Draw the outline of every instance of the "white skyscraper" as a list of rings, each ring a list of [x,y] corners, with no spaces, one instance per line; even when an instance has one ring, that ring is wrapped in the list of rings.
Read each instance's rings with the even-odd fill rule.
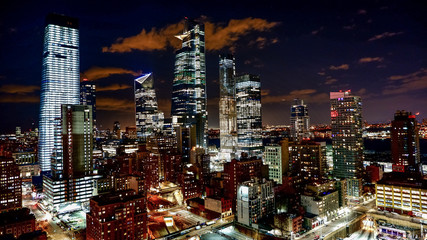
[[[38,153],[41,169],[43,173],[51,171],[51,157],[54,146],[54,135],[56,119],[61,117],[61,104],[79,104],[80,92],[79,93],[80,84],[79,53],[79,24],[77,19],[55,14],[49,14],[46,19],[43,56],[41,94],[39,132],[39,149]]]

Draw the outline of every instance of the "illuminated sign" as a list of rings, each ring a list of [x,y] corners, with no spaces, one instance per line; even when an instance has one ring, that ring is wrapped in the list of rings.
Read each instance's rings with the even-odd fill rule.
[[[163,218],[165,223],[167,227],[172,227],[174,225],[174,221],[172,217],[165,217]]]
[[[331,118],[336,118],[338,116],[338,112],[336,110],[332,110],[334,111],[331,111]]]

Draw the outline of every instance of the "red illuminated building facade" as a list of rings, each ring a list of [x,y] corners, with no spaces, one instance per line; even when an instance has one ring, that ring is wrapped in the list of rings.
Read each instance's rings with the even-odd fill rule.
[[[394,119],[391,124],[391,147],[393,167],[393,171],[401,172],[405,171],[405,167],[409,166],[416,167],[420,163],[420,159],[419,140],[417,122],[414,115],[409,112],[403,111],[397,111],[394,116]]]
[[[18,166],[12,157],[0,156],[0,212],[11,209],[20,208],[22,207],[22,191],[21,187],[22,185],[22,181],[20,177],[20,171]]]
[[[86,216],[87,229],[86,231],[88,240],[111,240],[126,239],[130,240],[139,239],[145,239],[147,234],[147,223],[146,200],[145,196],[142,194],[138,194],[133,190],[125,190],[95,197],[90,200],[90,211]]]

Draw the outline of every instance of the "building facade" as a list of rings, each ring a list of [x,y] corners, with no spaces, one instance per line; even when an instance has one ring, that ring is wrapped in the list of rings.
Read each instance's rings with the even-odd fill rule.
[[[110,240],[121,239],[127,239],[131,240],[138,239],[146,239],[147,235],[147,223],[146,200],[144,194],[139,194],[133,190],[128,190],[124,191],[120,191],[96,197],[90,200],[90,212],[86,214],[87,238],[89,240],[102,240],[106,239]]]
[[[49,14],[46,19],[44,37],[41,94],[40,104],[39,143],[38,157],[41,167],[42,172],[47,172],[51,171],[51,157],[54,146],[54,135],[56,123],[55,119],[61,118],[61,104],[79,104],[80,100],[79,40],[79,24],[77,19],[61,15]]]
[[[172,98],[172,104],[171,113],[174,124],[188,126],[195,125],[196,129],[196,146],[206,148],[207,146],[207,115],[206,75],[205,56],[205,40],[204,25],[185,18],[185,25],[183,33],[175,36],[182,41],[182,47],[176,53]]]
[[[149,73],[137,78],[134,82],[134,86],[136,114],[136,119],[137,135],[138,139],[145,141],[149,135],[159,131],[163,128],[164,118],[164,113],[158,110],[158,105],[155,91],[154,86],[153,73]]]
[[[402,168],[410,166],[415,168],[420,162],[420,156],[419,139],[417,122],[415,116],[409,112],[403,111],[397,111],[394,116],[394,119],[391,123],[391,141],[392,161],[394,166],[394,170],[402,169],[404,171]]]
[[[246,153],[250,156],[262,157],[262,152],[263,148],[262,141],[262,126],[261,103],[261,85],[259,76],[250,74],[244,74],[246,75],[236,76],[236,104],[237,122],[238,144],[238,153]]]
[[[362,113],[362,103],[360,97],[352,95],[350,91],[330,92],[331,114],[331,123],[333,155],[333,160],[334,164],[333,173],[335,177],[344,179],[357,179],[361,178],[361,174],[363,167],[363,141],[362,134],[363,130]],[[360,197],[360,192],[361,186],[357,186],[355,183],[350,186],[347,186],[348,196],[356,199]]]
[[[0,156],[0,212],[22,207],[22,181],[20,175],[20,171],[18,165],[15,163],[13,158],[11,157]]]
[[[291,136],[293,140],[297,142],[301,141],[305,138],[309,138],[310,137],[310,133],[309,129],[310,125],[310,119],[308,113],[308,108],[304,101],[300,99],[294,99],[294,101],[291,107],[290,113],[291,113],[290,121],[291,123]]]
[[[264,179],[260,182],[257,178],[243,183],[239,185],[237,195],[237,219],[239,223],[252,227],[256,227],[258,220],[264,217],[269,216],[274,214],[275,210],[274,205],[274,201],[273,182]]]
[[[82,79],[84,80],[80,83],[80,105],[87,105],[92,106],[92,115],[94,131],[96,128],[96,87],[95,83],[91,82],[86,79]]]
[[[219,65],[220,98],[219,103],[219,113],[220,135],[220,140],[221,158],[230,161],[233,157],[234,159],[237,146],[237,121],[236,104],[235,73],[235,59],[231,54],[226,56],[220,56]]]
[[[289,150],[285,148],[284,150],[282,145],[275,144],[277,145],[271,145],[265,146],[264,151],[264,162],[267,166],[268,164],[269,172],[269,179],[277,183],[278,184],[283,184],[283,177],[288,170],[289,168]]]

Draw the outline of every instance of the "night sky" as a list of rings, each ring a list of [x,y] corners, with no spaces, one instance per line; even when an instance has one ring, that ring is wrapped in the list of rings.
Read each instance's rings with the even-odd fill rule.
[[[419,113],[418,120],[427,117],[427,6],[419,1],[356,1],[288,1],[284,3],[265,1],[200,1],[196,2],[174,1],[72,1],[6,1],[0,4],[0,109],[0,133],[11,132],[19,125],[25,130],[32,127],[32,123],[38,124],[44,23],[47,13],[54,12],[80,18],[80,70],[83,77],[95,82],[97,86],[97,121],[101,129],[111,128],[116,119],[124,126],[134,126],[133,79],[142,73],[153,72],[160,109],[169,117],[174,65],[174,51],[181,43],[172,36],[182,31],[184,17],[204,19],[206,25],[206,49],[209,127],[218,127],[218,54],[231,52],[235,54],[237,73],[260,74],[263,93],[263,124],[289,124],[289,110],[292,99],[298,97],[307,101],[312,123],[330,123],[329,102],[329,91],[350,90],[363,98],[363,118],[370,123],[390,121],[397,108]]]

